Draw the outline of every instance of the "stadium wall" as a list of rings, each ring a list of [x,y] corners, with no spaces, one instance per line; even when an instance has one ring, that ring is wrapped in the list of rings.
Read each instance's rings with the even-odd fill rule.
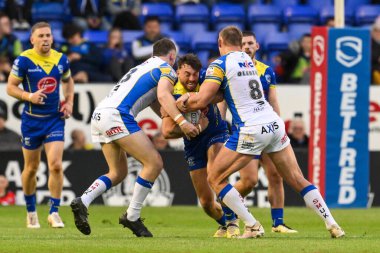
[[[197,199],[191,183],[191,181],[183,155],[183,151],[166,151],[161,153],[164,163],[164,171],[155,182],[154,186],[145,203],[150,206],[191,205],[197,205]],[[65,152],[63,161],[64,175],[64,188],[62,196],[62,205],[68,205],[74,197],[82,194],[86,187],[92,183],[95,178],[106,172],[107,166],[101,151],[96,150],[94,151],[85,151]],[[132,158],[129,158],[128,163],[129,169],[129,173],[126,179],[120,184],[110,190],[101,197],[96,200],[96,203],[117,206],[125,206],[129,203],[132,193],[134,184],[137,174],[141,168],[141,164]],[[24,203],[21,185],[21,174],[23,166],[23,162],[22,153],[17,151],[8,151],[6,152],[0,152],[0,174],[4,174],[8,179],[10,183],[10,189],[16,193],[16,203],[20,205]],[[371,152],[370,161],[371,168],[370,177],[371,186],[368,200],[369,206],[380,206],[380,172],[379,168],[380,162],[380,152]],[[268,186],[268,181],[263,170],[259,170],[259,182],[256,188],[246,197],[246,202],[247,206],[269,207],[267,188]],[[37,203],[47,203],[49,194],[47,186],[48,172],[45,155],[43,155],[41,164],[38,171],[37,188]],[[302,198],[285,184],[285,202],[286,206],[304,206]],[[297,158],[305,176],[307,176],[308,153],[307,149],[296,149],[295,151]],[[236,173],[230,177],[230,182],[233,183],[239,178],[239,174]]]

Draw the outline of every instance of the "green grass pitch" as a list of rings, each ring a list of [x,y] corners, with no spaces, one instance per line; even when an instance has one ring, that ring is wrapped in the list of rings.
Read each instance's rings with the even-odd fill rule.
[[[89,210],[90,214],[89,218],[92,230],[91,236],[82,235],[75,227],[70,207],[61,207],[60,213],[65,223],[65,229],[52,229],[48,227],[47,220],[48,206],[38,206],[38,212],[42,229],[32,230],[25,228],[26,213],[24,207],[0,207],[0,252],[8,253],[17,252],[38,253],[83,252],[90,253],[99,252],[103,253],[112,252],[138,253],[147,252],[177,253],[204,252],[227,253],[270,252],[287,252],[291,253],[306,252],[313,252],[317,253],[326,252],[380,252],[380,209],[374,208],[366,210],[360,209],[332,210],[335,217],[346,232],[346,237],[341,239],[331,239],[322,222],[312,211],[306,208],[285,208],[285,220],[287,224],[298,230],[299,234],[285,235],[271,233],[270,209],[264,209],[252,208],[251,210],[264,226],[266,233],[263,238],[246,240],[218,238],[212,238],[212,234],[216,231],[217,225],[213,220],[206,216],[200,208],[194,207],[178,207],[160,208],[144,207],[142,216],[146,218],[145,223],[154,235],[154,238],[137,238],[127,229],[123,229],[118,223],[118,217],[124,211],[123,207],[92,206]]]

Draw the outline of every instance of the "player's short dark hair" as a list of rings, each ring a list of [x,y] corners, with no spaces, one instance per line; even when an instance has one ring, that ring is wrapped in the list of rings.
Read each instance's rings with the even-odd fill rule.
[[[178,61],[178,68],[180,68],[185,64],[189,65],[192,68],[196,71],[198,72],[201,70],[202,66],[202,65],[199,59],[196,55],[192,54],[185,54],[185,55],[179,58]]]
[[[149,22],[156,22],[160,23],[160,20],[158,16],[147,16],[144,21],[144,25],[148,23]]]
[[[51,27],[49,23],[45,22],[38,22],[32,26],[31,29],[31,33],[32,35],[35,31],[36,30],[38,29],[47,27],[51,29]]]
[[[256,41],[256,36],[254,32],[250,31],[243,31],[242,33],[242,37],[246,37],[253,36]]]
[[[63,37],[67,40],[71,38],[77,34],[79,33],[81,36],[81,37],[83,36],[83,32],[82,28],[72,23],[68,23],[70,24],[65,25],[62,30],[62,37]]]
[[[159,40],[153,44],[153,56],[166,56],[170,51],[175,50],[176,52],[176,47],[174,43],[174,42],[167,38],[164,38]]]
[[[242,33],[238,27],[234,26],[227,26],[220,31],[219,35],[223,40],[226,45],[231,46],[237,46],[241,47],[242,45]]]

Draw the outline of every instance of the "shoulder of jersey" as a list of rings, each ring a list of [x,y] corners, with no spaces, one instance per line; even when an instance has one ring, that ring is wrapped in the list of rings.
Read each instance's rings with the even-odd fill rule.
[[[263,62],[256,60],[256,66],[259,66],[265,69],[265,68],[269,68],[270,66],[263,63]]]

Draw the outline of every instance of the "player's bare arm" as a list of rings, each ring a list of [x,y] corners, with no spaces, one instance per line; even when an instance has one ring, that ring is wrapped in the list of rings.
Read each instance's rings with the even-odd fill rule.
[[[163,108],[170,116],[173,119],[178,123],[181,129],[186,135],[190,137],[194,137],[198,135],[200,133],[199,132],[198,128],[193,125],[185,120],[180,111],[176,108],[175,101],[175,100],[172,94],[173,90],[173,86],[170,82],[170,81],[165,78],[161,78],[158,84],[157,93],[158,100]]]
[[[65,98],[64,102],[61,107],[60,112],[61,112],[65,115],[62,116],[67,119],[68,118],[71,116],[73,110],[74,90],[74,82],[71,76],[70,77],[64,80],[62,78],[62,88],[63,94]]]
[[[217,94],[220,87],[220,85],[216,83],[206,81],[201,85],[200,90],[199,92],[191,96],[190,94],[185,94],[180,97],[177,101],[177,108],[183,112],[188,112],[202,109],[206,107],[210,102],[214,100]]]
[[[156,115],[162,118],[162,113],[161,106],[158,100],[155,100],[150,106],[150,107]]]
[[[7,88],[7,94],[19,100],[26,101],[30,102],[34,104],[38,104],[42,105],[45,104],[44,99],[45,98],[47,98],[46,94],[43,93],[45,89],[41,89],[33,93],[22,90],[24,89],[19,88],[19,84],[23,81],[19,79],[12,75],[10,75],[8,79]]]
[[[272,86],[269,90],[268,99],[268,101],[273,108],[276,113],[280,116],[280,108],[278,103],[277,92],[276,88],[272,88]]]

